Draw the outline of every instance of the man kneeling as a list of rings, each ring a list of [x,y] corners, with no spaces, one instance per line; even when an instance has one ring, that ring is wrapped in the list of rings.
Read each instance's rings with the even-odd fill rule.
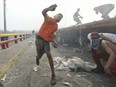
[[[97,66],[96,68],[91,71],[93,71],[97,73],[103,73],[105,71],[106,74],[111,74],[109,75],[113,74],[116,74],[116,36],[115,34],[107,33],[103,33],[93,32],[88,34],[88,38],[90,41],[91,49],[92,53],[92,57]],[[100,59],[103,59],[107,61],[104,67],[102,65]]]

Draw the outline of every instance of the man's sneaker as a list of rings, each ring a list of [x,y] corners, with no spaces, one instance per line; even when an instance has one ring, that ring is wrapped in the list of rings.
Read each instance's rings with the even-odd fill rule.
[[[56,84],[56,80],[54,79],[55,80],[51,80],[51,85],[55,85]]]
[[[37,71],[38,67],[39,66],[35,66],[33,70],[36,71]]]
[[[96,68],[94,69],[90,70],[94,72],[97,73],[105,73],[104,68]]]

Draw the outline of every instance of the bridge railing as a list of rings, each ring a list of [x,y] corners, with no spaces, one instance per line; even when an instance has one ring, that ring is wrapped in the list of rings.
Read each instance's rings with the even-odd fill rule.
[[[18,39],[20,41],[25,40],[25,39],[30,37],[32,35],[30,34],[0,34],[0,44],[2,49],[5,49],[9,47],[9,43],[12,42],[16,43],[14,44],[18,43]]]

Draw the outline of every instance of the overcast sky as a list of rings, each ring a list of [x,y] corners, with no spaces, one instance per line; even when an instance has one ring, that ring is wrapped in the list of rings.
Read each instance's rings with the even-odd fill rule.
[[[51,5],[52,4],[56,3],[58,6],[54,12],[49,12],[48,14],[52,16],[53,16],[57,13],[61,12],[64,16],[60,23],[59,24],[59,28],[66,27],[73,25],[77,24],[76,23],[73,19],[73,15],[77,9],[78,8],[80,8],[80,15],[84,17],[83,18],[82,23],[85,23],[94,21],[101,20],[101,14],[97,15],[95,13],[93,10],[94,7],[97,6],[104,4],[106,4],[110,3],[115,4],[115,8],[116,6],[116,0],[6,0],[6,12],[7,30],[13,31],[11,30],[38,30],[41,25],[43,21],[43,17],[41,13],[42,10],[47,7]],[[0,0],[0,30],[4,30],[3,23],[3,0]],[[116,8],[109,14],[111,16],[109,17],[114,17],[116,14]]]

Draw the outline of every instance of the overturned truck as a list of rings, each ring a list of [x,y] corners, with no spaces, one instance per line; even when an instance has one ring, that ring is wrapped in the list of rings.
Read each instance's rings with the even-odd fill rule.
[[[68,44],[69,46],[72,45],[79,45],[81,40],[83,44],[85,44],[89,42],[89,40],[87,38],[88,33],[96,31],[97,32],[108,33],[112,33],[116,34],[116,18],[109,18],[111,19],[96,21],[84,24],[79,25],[75,25],[61,29],[60,28],[57,32],[57,40],[59,44]]]

